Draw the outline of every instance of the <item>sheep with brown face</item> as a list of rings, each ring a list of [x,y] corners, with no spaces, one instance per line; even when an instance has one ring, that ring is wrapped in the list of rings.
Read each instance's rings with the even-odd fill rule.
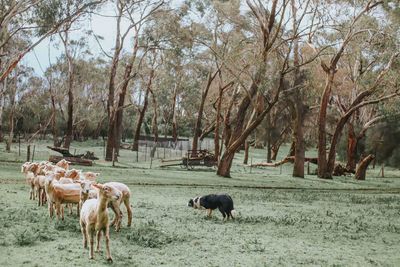
[[[66,170],[70,169],[69,168],[69,165],[72,163],[64,159],[63,159],[61,160],[60,161],[56,163],[56,166],[60,167]]]
[[[50,217],[53,217],[53,205],[55,205],[57,217],[59,220],[60,216],[63,221],[64,219],[64,209],[61,204],[77,204],[77,214],[79,215],[80,188],[80,186],[74,183],[70,184],[62,184],[54,178],[54,174],[52,174],[47,177],[45,184],[45,189],[48,199],[48,203],[49,213]]]

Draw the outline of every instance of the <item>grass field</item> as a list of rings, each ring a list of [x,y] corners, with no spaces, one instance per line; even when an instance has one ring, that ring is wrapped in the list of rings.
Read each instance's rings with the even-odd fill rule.
[[[231,179],[218,177],[213,170],[198,168],[189,172],[178,167],[160,168],[158,160],[154,162],[151,170],[149,161],[133,162],[131,152],[122,151],[122,157],[116,168],[112,168],[109,163],[99,160],[95,166],[82,169],[101,172],[100,182],[119,181],[127,184],[132,192],[133,226],[127,229],[125,217],[121,233],[111,232],[111,250],[115,266],[296,266],[400,266],[400,170],[385,169],[386,178],[378,178],[378,170],[370,170],[365,181],[356,181],[349,177],[335,177],[332,181],[320,180],[313,176],[308,176],[304,179],[295,179],[290,176],[291,164],[286,165],[282,168],[250,169],[240,164],[242,154],[237,155]],[[0,266],[106,266],[105,251],[95,255],[95,260],[88,260],[88,251],[82,249],[82,240],[77,215],[67,216],[65,221],[49,220],[46,208],[36,206],[36,202],[29,201],[28,188],[20,171],[20,164],[11,161],[23,161],[25,152],[8,154],[0,148]],[[215,192],[227,192],[233,197],[238,215],[235,221],[222,222],[220,213],[216,210],[212,219],[207,219],[204,212],[191,209],[186,206],[190,197]],[[101,156],[102,146],[96,143],[74,144],[78,149],[94,151]],[[37,144],[37,161],[49,157],[44,143]],[[252,151],[253,161],[261,161],[264,151]]]

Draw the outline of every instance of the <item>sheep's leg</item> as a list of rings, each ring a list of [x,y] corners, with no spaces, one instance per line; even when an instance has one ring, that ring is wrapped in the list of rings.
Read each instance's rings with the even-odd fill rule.
[[[47,199],[46,194],[44,189],[42,189],[42,207],[47,201]]]
[[[80,203],[81,202],[77,203],[77,215],[79,218],[80,214]]]
[[[125,198],[127,199],[124,199],[124,203],[126,207],[128,215],[128,225],[126,226],[130,227],[131,226],[132,218],[132,212],[129,201],[129,198]]]
[[[86,231],[89,233],[90,245],[90,250],[89,254],[90,253],[89,257],[90,259],[94,259],[93,246],[94,248],[94,231],[91,231],[87,225]]]
[[[60,208],[61,204],[59,203],[54,204],[56,205],[56,211],[57,219],[60,220],[60,212],[61,214],[60,210],[62,210]]]
[[[117,214],[115,209],[114,204],[115,203],[111,202],[110,201],[109,206],[112,210],[114,214],[114,216],[113,220],[110,224],[110,226],[114,226],[116,222],[117,218]]]
[[[54,212],[53,205],[54,204],[49,201],[48,204],[48,209],[50,218],[53,218]]]
[[[100,230],[98,231],[97,232],[97,245],[96,252],[100,252],[100,247],[101,235],[102,231]]]
[[[83,246],[85,250],[87,247],[87,234],[86,227],[82,221],[80,221],[81,230],[83,238]]]
[[[32,196],[32,200],[35,200],[36,198],[36,189],[34,184],[31,184]]]
[[[104,231],[105,233],[106,244],[106,248],[107,260],[110,262],[112,262],[112,259],[110,251],[109,240],[110,242],[109,237],[109,228],[108,225]]]
[[[30,200],[34,200],[34,187],[31,183],[30,186],[30,199],[29,197]]]
[[[38,206],[41,206],[41,190],[39,186],[37,189],[38,202]]]
[[[59,205],[61,206],[61,217],[63,221],[64,219],[64,206],[63,205]]]
[[[113,210],[115,214],[115,216],[112,225],[115,225],[115,230],[118,231],[119,231],[121,225],[122,219],[122,213],[120,209],[120,202],[116,201],[112,201],[111,204]]]

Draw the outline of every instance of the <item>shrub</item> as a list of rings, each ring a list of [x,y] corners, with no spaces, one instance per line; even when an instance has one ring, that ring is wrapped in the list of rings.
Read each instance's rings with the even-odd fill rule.
[[[37,235],[30,229],[17,229],[12,233],[15,239],[15,244],[19,246],[28,246],[34,244],[37,238]]]
[[[136,230],[131,232],[126,235],[126,241],[130,243],[131,242],[143,247],[154,248],[160,248],[176,241],[183,241],[183,239],[178,237],[171,237],[166,233],[158,229],[154,221],[150,221],[143,224],[139,224],[136,229]]]

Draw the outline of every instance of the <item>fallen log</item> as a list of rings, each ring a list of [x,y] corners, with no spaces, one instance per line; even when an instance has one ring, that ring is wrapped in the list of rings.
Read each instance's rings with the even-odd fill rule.
[[[72,155],[69,151],[69,149],[60,147],[54,147],[48,146],[46,147],[61,154],[65,157],[74,157],[74,155]]]
[[[289,162],[290,163],[294,163],[294,156],[289,156],[280,161],[271,163],[266,162],[251,164],[248,166],[253,167],[276,167],[284,164]],[[307,158],[306,156],[305,161],[305,162],[309,162],[314,164],[318,164],[318,158]]]
[[[49,157],[49,161],[53,163],[56,163],[63,159],[67,160],[68,161],[73,165],[80,165],[87,166],[91,166],[93,165],[93,161],[88,159],[84,159],[75,157],[66,157],[60,156],[52,155]]]

